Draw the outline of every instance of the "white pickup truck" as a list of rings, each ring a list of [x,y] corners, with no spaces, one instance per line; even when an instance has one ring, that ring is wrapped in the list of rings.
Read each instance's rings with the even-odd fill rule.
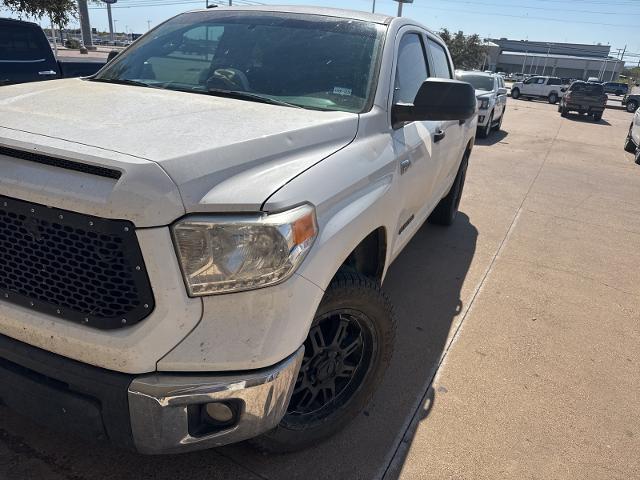
[[[392,354],[396,318],[380,286],[392,261],[426,220],[447,226],[455,220],[477,124],[474,88],[453,78],[454,67],[443,40],[413,20],[350,11],[295,7],[237,7],[188,12],[171,19],[146,34],[92,77],[2,87],[0,98],[0,400],[9,407],[48,425],[149,454],[208,448],[251,438],[262,449],[279,452],[303,448],[330,436],[361,411],[382,378]]]
[[[512,85],[511,90],[511,96],[513,99],[524,98],[529,99],[536,98],[548,100],[549,103],[554,104],[562,97],[562,81],[559,77],[541,76],[534,76],[522,82],[517,82]]]

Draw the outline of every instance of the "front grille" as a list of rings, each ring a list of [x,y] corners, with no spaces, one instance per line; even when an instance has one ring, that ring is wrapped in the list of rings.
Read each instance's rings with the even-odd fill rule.
[[[130,221],[103,219],[0,196],[0,299],[51,315],[102,329],[120,328],[136,324],[150,314],[154,306],[154,299],[133,225]]]

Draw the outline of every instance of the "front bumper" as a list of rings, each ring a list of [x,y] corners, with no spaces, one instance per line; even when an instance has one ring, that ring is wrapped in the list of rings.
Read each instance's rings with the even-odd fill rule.
[[[269,430],[277,425],[286,411],[303,355],[303,347],[286,359],[271,367],[253,371],[233,373],[165,374],[160,373],[136,376],[106,370],[69,359],[0,335],[0,403],[48,427],[96,440],[107,440],[117,446],[148,454],[173,453],[219,446],[248,439]],[[234,405],[234,421],[218,427],[209,425],[204,430],[200,427],[202,406],[214,402],[223,402]]]

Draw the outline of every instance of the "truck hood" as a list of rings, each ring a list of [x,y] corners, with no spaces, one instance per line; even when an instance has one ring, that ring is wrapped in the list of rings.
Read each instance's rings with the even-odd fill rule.
[[[104,153],[104,166],[120,168],[110,160],[116,154],[120,163],[127,157],[136,165],[143,161],[159,166],[174,181],[187,212],[257,211],[271,194],[299,174],[346,145],[356,136],[359,115],[347,113],[314,111],[190,93],[69,79],[4,87],[0,88],[0,142],[7,131],[38,136],[39,150],[47,151],[47,145],[55,141],[98,149]],[[126,170],[120,182],[126,182]]]

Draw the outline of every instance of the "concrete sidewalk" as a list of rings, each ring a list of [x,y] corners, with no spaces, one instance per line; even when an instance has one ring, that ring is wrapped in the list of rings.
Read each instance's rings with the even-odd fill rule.
[[[334,438],[310,450],[283,456],[262,456],[243,444],[180,456],[144,457],[48,432],[0,407],[0,479],[297,479],[445,479],[561,478],[565,479],[640,478],[640,368],[640,168],[621,148],[632,115],[619,111],[606,110],[603,123],[595,124],[573,116],[563,120],[552,104],[510,100],[502,131],[476,146],[470,163],[461,214],[452,229],[424,226],[390,270],[384,287],[392,295],[399,321],[396,353],[384,383],[366,411]]]

